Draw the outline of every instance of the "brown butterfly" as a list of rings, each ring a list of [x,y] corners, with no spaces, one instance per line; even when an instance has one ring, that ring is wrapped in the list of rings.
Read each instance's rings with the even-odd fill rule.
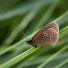
[[[28,43],[35,47],[43,46],[50,45],[55,45],[57,43],[59,36],[59,25],[56,23],[51,23],[43,27],[40,31],[36,33],[32,39],[32,40],[27,41],[27,43]]]

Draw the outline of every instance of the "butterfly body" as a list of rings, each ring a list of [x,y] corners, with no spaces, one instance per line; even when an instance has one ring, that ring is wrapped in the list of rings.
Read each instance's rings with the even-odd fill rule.
[[[57,43],[59,35],[59,27],[57,23],[52,23],[50,24],[49,24],[45,26],[37,33],[36,34],[32,39],[33,40],[28,41],[28,43],[35,47],[43,46],[48,45],[55,45]]]

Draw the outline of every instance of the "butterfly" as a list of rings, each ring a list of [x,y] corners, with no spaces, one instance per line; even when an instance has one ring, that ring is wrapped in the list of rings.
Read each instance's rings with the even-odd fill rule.
[[[27,43],[32,45],[33,47],[37,47],[49,45],[56,45],[57,42],[59,37],[59,25],[56,23],[52,23],[48,24],[42,28],[41,29],[39,32],[37,32],[31,40],[27,41]]]

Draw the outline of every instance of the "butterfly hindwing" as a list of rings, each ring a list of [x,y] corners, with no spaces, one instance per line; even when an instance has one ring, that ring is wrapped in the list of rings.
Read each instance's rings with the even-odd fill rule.
[[[59,27],[57,23],[52,23],[50,24],[49,24],[45,26],[37,33],[36,34],[32,39],[30,42],[30,44],[32,44],[34,46],[43,46],[49,44],[47,45],[51,44],[50,45],[56,44],[57,40],[58,42],[59,33],[58,35],[59,31]]]

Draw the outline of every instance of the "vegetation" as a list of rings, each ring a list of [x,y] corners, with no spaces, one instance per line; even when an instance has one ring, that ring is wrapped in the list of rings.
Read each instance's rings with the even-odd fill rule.
[[[0,3],[0,68],[68,68],[68,1],[66,0],[1,0]],[[31,39],[36,33],[40,28],[49,23],[52,23],[50,22],[54,22],[58,23],[60,28],[59,39],[58,43],[54,46],[56,47],[46,45],[45,47],[39,47],[35,48],[26,43],[26,41]]]

